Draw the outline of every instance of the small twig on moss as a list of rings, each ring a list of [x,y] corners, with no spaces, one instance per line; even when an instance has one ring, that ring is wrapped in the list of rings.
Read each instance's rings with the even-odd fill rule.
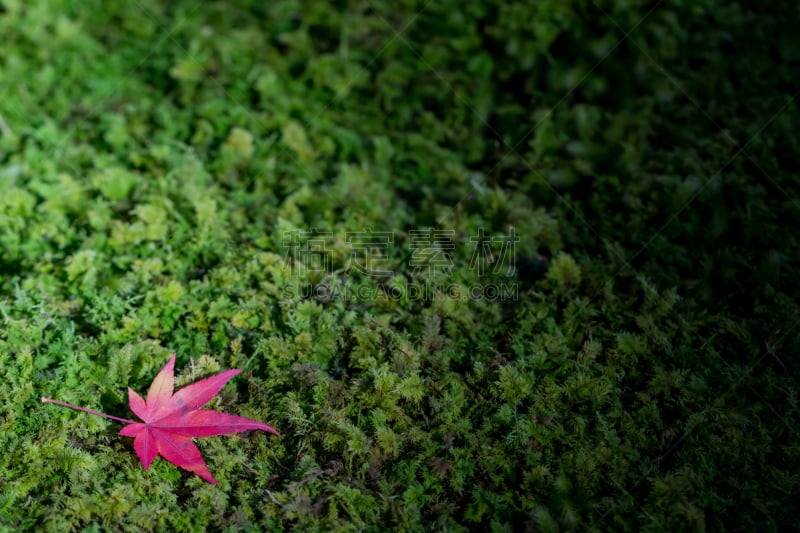
[[[4,135],[12,135],[13,133],[9,126],[7,124],[3,119],[2,115],[0,115],[0,132]]]
[[[780,364],[784,371],[789,371],[783,362],[777,355],[774,351],[774,345],[771,345],[769,341],[766,341],[765,344],[768,352],[772,357],[776,359],[779,364]]]
[[[268,489],[265,489],[266,492],[269,497],[273,502],[274,503],[280,507],[282,507],[282,505],[274,496]]]
[[[265,477],[264,474],[253,468],[245,462],[242,461],[241,464],[246,468],[256,475],[260,477]],[[268,489],[265,489],[267,494],[272,501],[277,505],[282,507],[282,505]]]

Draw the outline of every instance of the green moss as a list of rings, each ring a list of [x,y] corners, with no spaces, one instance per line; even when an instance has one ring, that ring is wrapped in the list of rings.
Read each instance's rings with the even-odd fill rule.
[[[88,2],[0,0],[0,401],[0,530],[470,530],[621,531],[781,530],[795,523],[798,498],[797,397],[798,217],[796,69],[800,43],[785,22],[800,17],[794,2],[674,2],[653,6],[628,2],[371,1],[367,7],[347,2]],[[228,367],[244,370],[218,397],[216,408],[265,421],[282,432],[198,440],[219,485],[215,488],[159,459],[145,472],[113,422],[40,403],[42,395],[129,417],[125,387],[144,390],[171,352],[177,352],[180,385]],[[313,239],[310,256],[290,248],[300,234]],[[385,245],[356,245],[383,237]]]

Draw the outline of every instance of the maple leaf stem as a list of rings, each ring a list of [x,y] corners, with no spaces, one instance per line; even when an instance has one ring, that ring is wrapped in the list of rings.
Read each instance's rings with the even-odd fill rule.
[[[48,398],[42,397],[41,400],[44,403],[51,403],[92,414],[97,415],[121,422],[130,424],[134,424],[137,422],[107,414],[101,412],[78,406],[71,404]]]

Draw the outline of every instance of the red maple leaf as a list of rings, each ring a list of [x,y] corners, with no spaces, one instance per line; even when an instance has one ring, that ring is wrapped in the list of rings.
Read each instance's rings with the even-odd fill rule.
[[[171,463],[194,473],[213,484],[218,484],[211,474],[192,438],[218,435],[257,429],[267,431],[278,435],[277,431],[266,424],[238,416],[200,408],[213,398],[230,379],[242,371],[237,369],[228,370],[189,385],[174,393],[174,371],[175,355],[173,355],[151,384],[146,400],[129,388],[129,407],[143,422],[133,421],[43,397],[42,402],[53,403],[102,416],[129,424],[120,430],[120,435],[134,437],[134,448],[145,470],[149,469],[153,460],[159,455]]]

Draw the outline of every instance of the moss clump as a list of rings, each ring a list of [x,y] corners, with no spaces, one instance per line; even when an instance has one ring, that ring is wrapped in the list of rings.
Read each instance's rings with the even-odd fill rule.
[[[371,1],[369,5],[325,1],[209,2],[2,0],[0,4],[0,313],[0,528],[19,530],[493,530],[781,530],[793,524],[798,511],[797,382],[798,209],[796,76],[800,42],[786,21],[798,18],[796,2],[668,2],[655,7],[628,2]],[[146,473],[112,422],[40,404],[43,395],[126,417],[126,387],[143,390],[173,350],[186,383],[222,368],[242,368],[245,374],[221,393],[219,406],[274,425],[283,437],[241,436],[203,440],[199,445],[221,485],[214,488],[160,460]]]

